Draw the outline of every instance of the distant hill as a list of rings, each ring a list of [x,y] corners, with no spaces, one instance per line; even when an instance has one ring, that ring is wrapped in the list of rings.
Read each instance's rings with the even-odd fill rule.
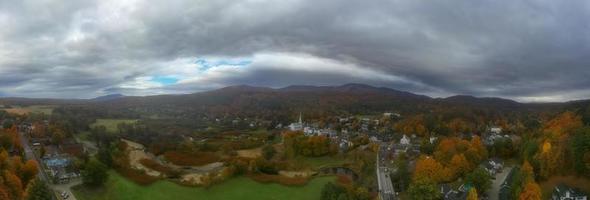
[[[493,97],[477,97],[466,95],[457,95],[441,99],[441,101],[453,104],[468,106],[466,105],[473,106],[498,107],[507,108],[518,108],[526,105],[512,100]]]

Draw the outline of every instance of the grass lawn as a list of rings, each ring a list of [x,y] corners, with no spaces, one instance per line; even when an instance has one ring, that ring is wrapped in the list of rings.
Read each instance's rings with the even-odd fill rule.
[[[338,157],[322,156],[324,157],[297,157],[296,159],[300,162],[310,165],[314,169],[329,165],[331,166],[334,165],[342,165],[346,163],[346,160],[342,158]]]
[[[242,199],[247,200],[251,199],[256,200],[273,200],[304,199],[308,200],[319,199],[323,185],[331,181],[335,181],[334,177],[321,177],[311,180],[307,185],[300,187],[289,187],[276,184],[261,184],[245,177],[232,178],[222,183],[213,186],[207,189],[200,187],[187,187],[178,185],[168,181],[160,181],[148,186],[140,186],[122,177],[115,172],[111,171],[108,182],[105,184],[105,188],[91,190],[78,187],[73,191],[77,199],[82,200],[141,200],[145,199],[156,200],[164,199],[183,200],[197,200],[201,199],[212,200],[221,200]]]
[[[107,131],[108,132],[112,133],[116,133],[118,131],[117,129],[117,125],[121,123],[126,123],[130,124],[135,123],[138,121],[135,119],[97,119],[96,122],[90,125],[91,127],[100,126],[105,126]]]

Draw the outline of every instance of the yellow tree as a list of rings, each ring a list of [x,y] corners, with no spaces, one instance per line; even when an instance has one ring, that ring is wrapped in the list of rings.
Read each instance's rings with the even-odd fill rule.
[[[416,165],[414,173],[414,180],[422,178],[426,178],[438,183],[444,179],[443,175],[444,169],[442,165],[437,161],[431,157],[427,156],[419,159],[416,163]]]
[[[531,182],[529,181],[534,181],[534,173],[533,168],[527,160],[525,160],[521,168],[521,174],[523,174],[525,178],[524,183]]]
[[[454,138],[445,138],[440,141],[435,152],[434,153],[434,157],[435,155],[436,159],[446,164],[448,164],[452,158],[453,155],[457,153],[456,147],[457,145],[458,140]]]
[[[477,191],[473,186],[469,191],[468,193],[467,200],[478,200],[478,196]]]
[[[519,200],[541,200],[542,197],[541,190],[538,184],[537,184],[533,182],[530,182],[526,184],[519,196]]]
[[[552,174],[557,172],[560,170],[558,170],[562,163],[562,155],[558,148],[553,148],[551,142],[547,141],[545,141],[542,146],[541,152],[539,152],[539,153],[536,157],[540,162],[540,176],[546,178],[547,178]]]
[[[467,172],[468,172],[470,168],[470,164],[469,163],[463,154],[455,154],[452,159],[450,163],[450,167],[452,170],[455,176],[458,177],[462,176]]]
[[[480,160],[482,160],[488,157],[488,153],[486,148],[481,141],[481,138],[478,136],[474,136],[471,141],[471,149],[473,149],[479,156]]]

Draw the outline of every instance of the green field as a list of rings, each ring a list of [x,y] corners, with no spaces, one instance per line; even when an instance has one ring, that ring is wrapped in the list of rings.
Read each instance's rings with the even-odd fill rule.
[[[117,130],[117,125],[122,123],[126,123],[131,124],[135,123],[138,121],[135,119],[97,119],[96,122],[90,125],[91,127],[100,126],[105,126],[107,131],[108,132],[115,133],[119,130]]]
[[[110,172],[109,179],[104,189],[90,190],[79,187],[73,190],[75,195],[78,200],[142,200],[146,199],[155,200],[165,200],[169,199],[180,200],[222,200],[241,199],[246,200],[250,199],[255,200],[286,200],[291,199],[296,200],[303,199],[308,200],[319,199],[323,185],[331,181],[335,181],[333,177],[323,177],[315,178],[306,185],[301,187],[289,187],[276,184],[261,184],[245,177],[232,178],[222,183],[213,186],[207,189],[200,187],[187,187],[178,185],[168,181],[160,181],[148,186],[140,186],[122,177],[114,172]]]

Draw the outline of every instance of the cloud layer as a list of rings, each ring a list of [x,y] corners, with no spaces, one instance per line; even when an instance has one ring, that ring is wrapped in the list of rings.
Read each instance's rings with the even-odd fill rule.
[[[388,87],[436,96],[463,94],[504,97],[524,101],[562,101],[590,97],[590,3],[585,1],[556,1],[546,0],[524,1],[403,1],[399,0],[351,1],[345,3],[335,0],[285,0],[281,1],[251,0],[233,1],[225,0],[205,1],[183,0],[157,1],[133,0],[76,1],[36,0],[12,1],[0,0],[0,96],[89,98],[110,93],[122,93],[128,95],[146,95],[168,93],[188,93],[237,84],[280,87],[296,84],[331,85],[356,82]]]

